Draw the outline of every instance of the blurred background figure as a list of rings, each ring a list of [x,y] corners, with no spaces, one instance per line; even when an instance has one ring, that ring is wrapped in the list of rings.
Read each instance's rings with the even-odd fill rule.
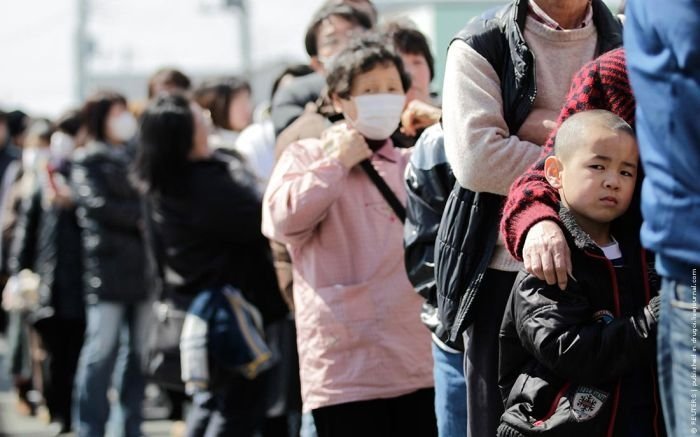
[[[15,234],[23,205],[28,201],[32,193],[40,183],[41,168],[47,166],[50,140],[53,128],[49,120],[41,119],[31,122],[25,114],[15,111],[15,123],[13,141],[20,141],[23,145],[20,159],[11,169],[15,174],[9,182],[2,212],[3,224],[3,233],[7,243],[3,260],[9,275],[17,279],[20,270],[32,268],[26,263],[18,265],[16,256],[13,256],[12,246],[17,238]],[[37,336],[30,323],[30,317],[37,298],[37,287],[33,284],[25,286],[23,281],[18,287],[26,289],[31,297],[18,307],[9,307],[8,343],[9,347],[8,360],[10,364],[9,369],[17,394],[17,409],[22,414],[34,415],[41,402],[40,394],[41,384],[40,374],[34,366],[33,358],[40,349]],[[3,293],[3,302],[10,291],[7,286]],[[30,124],[27,129],[24,123]]]
[[[112,410],[112,428],[116,435],[129,437],[141,435],[142,403],[144,392],[144,380],[140,368],[140,355],[141,345],[146,336],[147,323],[150,311],[146,286],[146,260],[142,232],[143,223],[139,196],[128,180],[130,160],[125,147],[137,132],[137,122],[127,110],[127,103],[125,97],[112,92],[101,92],[89,97],[81,111],[87,137],[86,147],[77,150],[70,177],[76,203],[78,221],[82,234],[82,246],[85,272],[86,312],[87,327],[75,384],[77,432],[80,437],[104,435],[106,422],[110,416],[110,405],[106,392],[113,382],[118,394],[118,401]]]
[[[245,159],[257,178],[262,192],[264,190],[275,163],[275,140],[274,125],[270,117],[270,106],[263,111],[263,117],[261,121],[251,124],[241,133],[236,142],[236,149]],[[272,101],[279,88],[289,85],[296,78],[311,74],[313,70],[310,66],[303,64],[298,64],[286,67],[273,83],[270,99]]]
[[[209,145],[215,149],[236,150],[236,142],[240,134],[252,121],[252,111],[251,88],[248,82],[238,77],[233,76],[228,78],[206,81],[194,91],[195,101],[208,112],[213,128],[208,138]]]
[[[31,354],[45,358],[37,364],[40,386],[51,420],[61,432],[69,432],[71,428],[71,415],[73,384],[85,328],[85,321],[82,278],[83,269],[80,230],[77,224],[73,194],[68,183],[72,156],[81,128],[79,111],[69,111],[58,119],[55,132],[46,121],[35,122],[29,129],[26,152],[34,141],[35,124],[40,123],[40,146],[42,151],[35,160],[32,171],[24,173],[24,178],[31,178],[36,182],[28,184],[28,196],[23,198],[17,220],[9,262],[10,271],[16,276],[26,268],[39,275],[38,304],[28,315],[27,320],[40,339],[41,354]]]
[[[189,77],[177,69],[171,68],[161,68],[152,75],[148,82],[148,98],[152,99],[160,94],[164,93],[181,92],[186,92],[190,90],[192,85]]]
[[[12,162],[16,162],[20,157],[20,150],[12,143],[9,129],[7,113],[0,109],[0,223],[2,223],[2,213],[5,194],[11,182],[6,180],[5,175],[11,173],[7,179],[13,180],[17,170],[12,170],[8,173],[8,168],[15,167]],[[5,268],[3,252],[3,247],[7,246],[4,236],[0,237],[0,288],[4,288],[5,283],[7,279],[7,272]],[[7,315],[4,309],[0,308],[0,332],[5,332],[7,321]]]
[[[154,251],[160,256],[159,262],[166,273],[164,285],[185,310],[200,292],[232,286],[241,290],[251,304],[258,308],[267,324],[286,315],[286,309],[279,295],[267,242],[260,232],[261,216],[260,198],[255,179],[239,159],[234,156],[216,151],[207,143],[207,128],[201,108],[180,95],[160,95],[153,100],[143,115],[136,172],[147,199],[153,225],[153,239],[162,249]],[[253,436],[262,429],[266,406],[266,372],[251,380],[227,370],[214,360],[209,360],[210,379],[194,390],[192,407],[187,422],[187,436]]]
[[[333,112],[328,102],[322,99],[327,67],[333,59],[348,43],[352,38],[372,28],[374,24],[371,18],[363,11],[343,2],[329,1],[315,13],[307,29],[304,42],[306,51],[310,58],[310,64],[316,73],[299,78],[280,88],[273,101],[271,112],[279,149],[298,139],[319,136],[317,124],[325,117],[317,117],[298,123],[288,132],[283,135],[279,135],[303,115],[329,114]],[[321,130],[326,127],[321,122]],[[282,152],[278,150],[278,155]]]
[[[399,128],[391,137],[396,146],[404,148],[413,147],[425,128],[438,122],[442,114],[439,103],[430,90],[430,84],[434,76],[434,59],[427,38],[411,23],[407,21],[388,22],[383,28],[382,34],[393,46],[402,59],[405,69],[411,77],[411,86],[406,95],[406,103]]]

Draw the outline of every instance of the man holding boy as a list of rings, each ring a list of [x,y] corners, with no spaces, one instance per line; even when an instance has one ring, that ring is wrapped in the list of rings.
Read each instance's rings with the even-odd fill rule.
[[[594,110],[575,114],[562,124],[555,139],[555,154],[545,161],[545,172],[548,182],[559,191],[561,199],[560,217],[565,228],[572,258],[572,273],[565,291],[523,271],[517,278],[501,328],[499,382],[506,409],[497,435],[504,437],[539,435],[546,431],[574,436],[583,435],[647,436],[663,435],[654,370],[655,335],[659,309],[658,280],[646,270],[646,253],[641,247],[638,227],[628,226],[618,220],[631,204],[638,170],[638,153],[633,131],[625,121],[608,111]]]

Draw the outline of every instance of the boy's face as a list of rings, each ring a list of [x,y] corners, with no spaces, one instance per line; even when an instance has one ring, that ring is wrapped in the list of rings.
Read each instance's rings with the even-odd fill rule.
[[[571,147],[562,157],[548,157],[545,166],[545,173],[550,184],[558,188],[563,204],[579,218],[598,224],[607,224],[623,214],[629,206],[634,192],[638,168],[638,151],[635,139],[626,133],[593,126],[581,140],[580,146]]]

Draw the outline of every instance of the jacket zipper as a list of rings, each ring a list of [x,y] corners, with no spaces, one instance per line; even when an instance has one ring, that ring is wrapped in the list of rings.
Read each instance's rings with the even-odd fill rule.
[[[613,286],[613,293],[615,309],[615,316],[619,318],[621,315],[621,310],[619,292],[619,287],[613,264],[608,258],[589,252],[585,252],[590,256],[604,261],[609,271]],[[613,407],[607,435],[609,437],[613,437],[614,428],[619,402],[621,386],[621,381],[616,386],[614,399],[613,400]]]

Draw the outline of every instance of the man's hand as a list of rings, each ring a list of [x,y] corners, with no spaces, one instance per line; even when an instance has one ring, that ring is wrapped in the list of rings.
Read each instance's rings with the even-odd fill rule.
[[[406,135],[411,136],[415,136],[419,130],[437,123],[440,119],[442,113],[440,108],[428,104],[419,100],[412,100],[407,106],[401,116],[401,132]]]
[[[365,140],[355,129],[350,128],[345,124],[339,124],[330,127],[324,131],[321,138],[323,150],[326,156],[337,159],[345,167],[349,169],[364,160],[372,156],[372,152]]]
[[[572,272],[570,251],[563,232],[557,224],[550,220],[544,220],[534,225],[527,234],[523,248],[523,258],[525,270],[551,285],[557,284],[562,291],[566,288],[568,280],[567,275]]]
[[[541,146],[545,143],[552,130],[556,127],[556,120],[558,116],[556,112],[544,109],[533,109],[517,133],[517,136],[522,140],[528,141]]]

